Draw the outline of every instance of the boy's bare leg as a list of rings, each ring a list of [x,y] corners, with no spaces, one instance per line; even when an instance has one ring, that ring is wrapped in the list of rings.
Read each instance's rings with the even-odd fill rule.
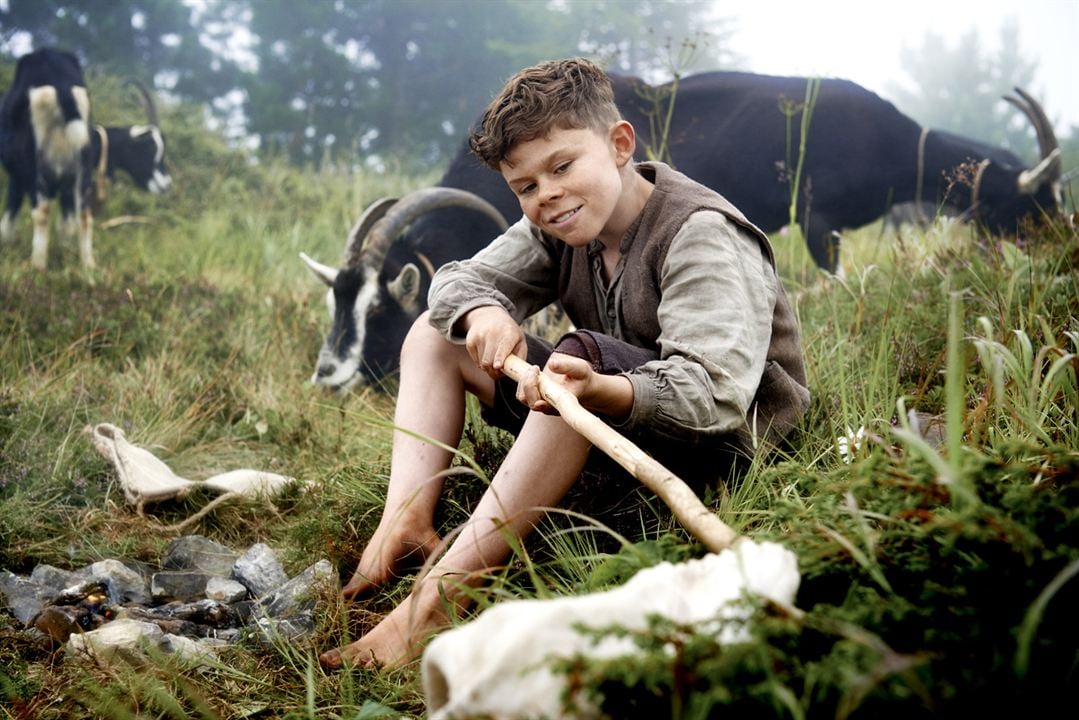
[[[504,562],[510,551],[504,533],[519,537],[526,535],[543,513],[536,508],[556,506],[578,477],[587,459],[590,444],[558,417],[531,412],[518,438],[465,527],[442,557],[408,597],[367,634],[346,647],[324,653],[319,659],[325,667],[339,667],[344,660],[359,664],[373,662],[385,665],[399,664],[415,657],[429,633],[448,622],[441,591],[460,606],[467,603],[454,587],[473,579],[481,571]]]
[[[465,417],[465,392],[472,392],[489,404],[493,400],[494,382],[475,366],[464,347],[450,344],[430,326],[424,314],[413,325],[402,348],[400,385],[394,418],[395,426],[411,430],[415,435],[395,430],[393,437],[390,478],[386,501],[379,525],[363,552],[355,573],[341,592],[346,600],[368,592],[391,579],[396,571],[407,565],[421,564],[441,541],[433,527],[433,517],[443,484],[440,473],[448,468],[452,459],[450,452],[420,439],[417,434],[455,448],[460,439]]]

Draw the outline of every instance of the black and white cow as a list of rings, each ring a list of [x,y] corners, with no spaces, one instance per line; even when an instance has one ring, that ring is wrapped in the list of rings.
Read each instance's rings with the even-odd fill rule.
[[[128,173],[139,187],[151,192],[165,192],[173,184],[165,163],[165,143],[149,93],[138,85],[150,123],[139,127],[89,128],[90,101],[80,64],[73,54],[47,47],[22,56],[17,63],[14,82],[0,104],[0,160],[9,175],[7,205],[0,221],[0,239],[10,241],[14,234],[14,220],[24,198],[29,198],[34,222],[31,262],[35,268],[45,269],[48,255],[50,202],[58,197],[65,228],[77,230],[80,259],[84,267],[93,268],[92,238],[93,224],[91,201],[95,174],[101,174],[99,186],[119,168]]]
[[[92,225],[89,203],[92,177],[91,148],[89,129],[90,101],[80,64],[73,54],[53,49],[41,49],[21,57],[17,64],[13,85],[6,93],[0,111],[0,160],[9,174],[8,203],[0,223],[0,236],[8,240],[13,234],[13,219],[24,197],[29,197],[33,214],[34,228],[31,261],[36,268],[45,269],[47,259],[49,204],[53,198],[59,198],[65,225],[69,227],[78,222],[79,252],[84,266],[93,266],[91,239]]]

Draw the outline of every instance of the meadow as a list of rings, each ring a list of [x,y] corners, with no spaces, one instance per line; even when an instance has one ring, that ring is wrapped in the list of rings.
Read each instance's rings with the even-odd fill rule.
[[[691,629],[657,622],[635,657],[602,663],[566,662],[561,667],[584,692],[595,693],[609,717],[950,717],[983,711],[996,718],[1073,701],[1079,666],[1079,590],[1079,360],[1079,234],[1061,220],[1028,234],[1021,245],[980,239],[974,228],[939,221],[926,229],[867,226],[844,237],[843,280],[815,270],[800,239],[779,233],[773,238],[782,277],[801,321],[813,403],[795,449],[706,500],[739,533],[783,543],[798,555],[802,577],[798,618],[764,605],[752,613],[752,642],[725,648]],[[27,575],[38,562],[74,568],[106,557],[153,562],[175,536],[160,529],[195,512],[205,497],[153,506],[143,518],[125,504],[112,467],[91,446],[85,428],[100,421],[114,423],[184,476],[197,479],[240,466],[291,475],[314,488],[279,498],[275,514],[256,501],[223,505],[192,530],[236,548],[263,541],[275,549],[291,574],[327,557],[346,580],[378,518],[388,470],[394,383],[356,389],[344,398],[321,393],[308,382],[327,321],[321,285],[301,266],[300,250],[331,264],[341,257],[346,230],[367,202],[434,183],[439,175],[368,174],[333,166],[299,169],[269,160],[255,165],[173,109],[164,114],[177,188],[171,196],[149,197],[118,181],[98,218],[95,272],[80,270],[73,241],[55,239],[47,274],[29,268],[30,220],[23,209],[16,242],[0,247],[0,568]],[[316,654],[359,632],[409,591],[406,577],[359,608],[346,608],[328,593],[315,634],[297,643],[237,644],[211,666],[192,671],[166,661],[146,669],[97,669],[71,662],[24,633],[13,618],[0,614],[0,718],[362,718],[423,716],[417,668],[325,674]],[[547,597],[610,588],[644,566],[703,554],[658,502],[642,492],[622,528],[576,516],[554,519],[476,594],[475,613],[507,597]],[[447,532],[460,522],[507,448],[507,439],[470,416],[459,473],[453,476],[441,526]]]

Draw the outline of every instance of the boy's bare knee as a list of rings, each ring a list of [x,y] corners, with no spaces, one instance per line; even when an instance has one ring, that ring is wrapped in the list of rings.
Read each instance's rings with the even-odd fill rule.
[[[467,351],[464,346],[450,341],[429,323],[426,312],[418,317],[411,327],[402,346],[401,356],[402,362],[421,363],[443,367],[461,367],[468,358]]]
[[[402,349],[402,358],[407,354],[414,354],[419,351],[437,351],[453,345],[439,333],[428,321],[428,312],[425,311],[414,321],[407,334]]]

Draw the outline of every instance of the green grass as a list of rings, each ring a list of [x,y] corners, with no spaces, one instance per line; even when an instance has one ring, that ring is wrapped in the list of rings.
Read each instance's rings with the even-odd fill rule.
[[[803,575],[799,618],[759,607],[752,644],[724,649],[690,629],[657,624],[636,660],[566,664],[584,692],[595,692],[613,717],[807,717],[944,716],[1039,705],[1066,696],[1077,680],[1076,557],[1079,553],[1077,383],[1079,237],[1062,224],[1031,236],[1025,246],[982,243],[968,227],[941,225],[896,235],[871,225],[843,242],[845,279],[826,278],[814,269],[800,240],[780,234],[773,238],[781,273],[801,322],[813,402],[795,452],[758,465],[714,500],[723,520],[741,532],[786,544],[798,555]],[[349,574],[378,518],[388,467],[392,394],[364,388],[342,399],[315,392],[307,383],[326,322],[322,288],[296,258],[301,249],[329,264],[340,259],[346,230],[367,202],[431,183],[437,177],[381,177],[249,163],[206,134],[184,129],[178,115],[167,120],[178,188],[170,197],[152,198],[118,182],[99,220],[129,215],[146,217],[96,232],[97,272],[79,270],[72,241],[55,239],[46,275],[29,270],[29,218],[21,214],[17,242],[0,248],[0,567],[25,575],[39,562],[70,568],[108,557],[154,561],[172,537],[156,529],[193,513],[198,501],[162,504],[142,519],[125,505],[112,467],[91,448],[85,427],[112,421],[186,477],[196,479],[241,466],[293,475],[316,489],[284,497],[275,516],[256,502],[225,505],[198,525],[198,532],[235,547],[267,541],[293,574],[324,556]],[[352,616],[327,597],[315,636],[293,645],[231,648],[213,668],[195,672],[163,663],[144,673],[99,670],[63,663],[0,616],[0,717],[70,718],[419,717],[423,712],[416,665],[388,673],[322,674],[314,657],[392,606],[409,588],[402,580]],[[622,582],[640,567],[701,554],[655,499],[637,493],[619,513],[593,514],[587,485],[476,594],[478,610],[507,597],[544,597],[591,591]],[[464,518],[506,449],[504,436],[472,423],[462,448],[476,468],[453,476],[440,522],[446,532]],[[927,443],[905,425],[910,409],[939,420],[941,445]],[[861,427],[865,432],[845,463],[836,439]]]

